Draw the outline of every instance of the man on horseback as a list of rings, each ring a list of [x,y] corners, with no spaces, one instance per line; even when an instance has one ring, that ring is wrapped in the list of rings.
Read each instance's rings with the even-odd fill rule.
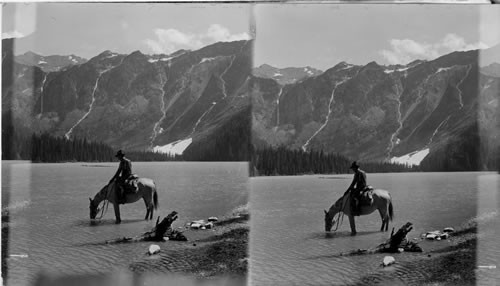
[[[119,167],[117,171],[114,176],[113,176],[109,182],[110,183],[114,180],[116,179],[116,182],[119,188],[119,192],[117,194],[119,203],[125,203],[125,195],[124,191],[125,185],[126,180],[131,176],[132,172],[132,166],[131,161],[127,158],[126,158],[124,153],[120,150],[116,153],[115,157],[117,157],[120,161]]]
[[[348,191],[350,191],[351,205],[353,215],[359,215],[360,211],[360,196],[361,192],[367,188],[366,175],[364,171],[360,169],[356,161],[351,164],[350,169],[352,169],[354,173],[354,177],[352,182],[349,187]]]

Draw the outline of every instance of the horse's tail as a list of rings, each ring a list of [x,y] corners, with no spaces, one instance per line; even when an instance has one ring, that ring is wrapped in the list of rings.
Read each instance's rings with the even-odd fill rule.
[[[156,189],[153,195],[153,199],[154,209],[157,210],[159,204],[158,201],[158,197]]]
[[[389,218],[392,222],[394,216],[393,209],[392,199],[390,199],[389,204]]]

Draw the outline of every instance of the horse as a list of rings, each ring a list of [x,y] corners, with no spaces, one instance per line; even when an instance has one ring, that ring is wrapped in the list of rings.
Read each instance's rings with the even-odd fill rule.
[[[125,200],[124,204],[134,203],[135,202],[142,198],[144,200],[147,210],[145,220],[152,219],[154,210],[156,210],[158,206],[158,197],[156,187],[154,181],[148,178],[138,178],[137,185],[138,188],[137,192],[129,194],[125,193]],[[104,214],[106,206],[107,210],[107,204],[112,203],[114,208],[116,223],[117,224],[121,223],[120,212],[117,193],[119,190],[115,181],[113,181],[101,189],[93,198],[89,198],[90,202],[89,209],[90,207],[90,219],[94,220],[101,209],[99,207],[100,203],[104,201],[106,203],[102,207],[101,219]]]
[[[393,206],[391,197],[388,191],[380,189],[375,189],[373,192],[373,199],[370,205],[361,205],[359,215],[367,215],[377,210],[379,211],[382,221],[382,225],[380,231],[388,230],[389,221],[393,219]],[[342,212],[348,216],[351,229],[351,235],[356,235],[356,229],[354,216],[351,212],[351,197],[349,193],[346,193],[331,206],[328,212],[324,209],[325,217],[324,219],[325,223],[325,231],[330,233],[332,226],[336,223],[335,216],[336,214]]]

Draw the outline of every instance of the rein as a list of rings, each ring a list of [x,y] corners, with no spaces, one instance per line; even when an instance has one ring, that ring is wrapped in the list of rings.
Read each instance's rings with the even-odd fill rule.
[[[99,218],[97,218],[95,219],[101,220],[107,211],[109,205],[109,201],[107,200],[105,200],[103,204],[103,206],[101,210],[101,214]]]
[[[338,213],[337,212],[336,228],[332,231],[337,231],[340,226],[343,222],[344,217],[345,215],[344,210],[346,206],[345,202],[348,200],[343,200],[342,203],[342,207]]]
[[[107,211],[108,210],[109,202],[108,197],[109,193],[109,189],[107,188],[105,197],[103,201],[103,205],[101,210],[101,214],[99,218],[97,218],[95,219],[101,220]]]

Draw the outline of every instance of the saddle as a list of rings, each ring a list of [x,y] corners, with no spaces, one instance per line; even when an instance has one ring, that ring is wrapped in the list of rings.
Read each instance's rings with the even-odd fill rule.
[[[136,174],[132,174],[126,179],[125,179],[123,187],[124,187],[124,193],[127,194],[133,194],[137,193],[138,189],[138,182],[139,178]]]
[[[374,189],[372,186],[368,186],[363,190],[361,191],[359,195],[360,205],[371,205],[373,202],[373,193]]]

